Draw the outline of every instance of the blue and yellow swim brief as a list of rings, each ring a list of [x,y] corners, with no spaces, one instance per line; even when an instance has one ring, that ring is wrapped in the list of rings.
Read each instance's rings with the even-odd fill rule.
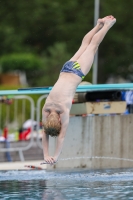
[[[83,80],[85,76],[81,70],[81,68],[78,62],[76,61],[67,61],[63,66],[61,72],[73,73],[79,76],[79,78],[80,76],[82,80]]]

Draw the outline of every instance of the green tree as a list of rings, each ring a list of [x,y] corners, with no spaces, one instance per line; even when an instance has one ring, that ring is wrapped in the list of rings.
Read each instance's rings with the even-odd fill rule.
[[[64,62],[65,62],[70,59],[70,54],[67,52],[66,45],[65,43],[55,43],[54,45],[49,47],[42,57],[43,57],[43,76],[38,80],[38,84],[44,86],[53,85],[57,80],[59,76],[60,71]]]
[[[27,80],[30,85],[35,86],[37,83],[38,78],[42,73],[42,67],[43,65],[41,59],[35,55],[31,54],[11,54],[0,57],[0,61],[1,69],[2,73],[10,72],[11,70],[11,72],[15,70],[16,71],[25,71],[27,76]]]
[[[68,0],[64,2],[60,0],[53,1],[43,0],[14,1],[5,0],[0,2],[0,16],[1,20],[0,33],[0,55],[15,53],[17,52],[22,53],[35,53],[40,56],[50,50],[47,49],[54,47],[55,43],[66,43],[65,52],[71,56],[76,52],[80,45],[83,37],[93,26],[94,20],[94,1],[76,0],[77,1]],[[99,68],[98,75],[99,83],[104,83],[110,75],[120,75],[131,80],[133,79],[132,76],[133,69],[132,65],[133,61],[132,54],[132,48],[133,44],[132,35],[133,26],[132,21],[132,10],[133,2],[132,0],[128,0],[128,2],[115,0],[108,1],[100,0],[100,17],[112,14],[118,19],[116,24],[107,35],[100,46],[99,51]],[[46,53],[47,59],[51,57]]]
[[[114,77],[119,75],[127,79],[133,80],[132,73],[133,75],[133,55],[132,57],[133,48],[132,50],[133,45],[133,41],[132,37],[133,33],[133,25],[132,21],[133,13],[131,12],[133,4],[133,1],[129,0],[128,2],[124,1],[120,1],[113,0],[109,1],[101,1],[101,11],[100,9],[101,16],[105,16],[109,14],[111,14],[115,16],[117,20],[117,21],[113,28],[110,30],[105,39],[102,43],[100,47],[99,54],[99,82],[105,82],[111,73]]]
[[[0,31],[2,50],[1,48],[0,54],[26,50],[35,51],[39,53],[56,42],[67,42],[67,46],[69,47],[69,51],[73,53],[79,47],[81,40],[82,36],[92,27],[93,23],[93,0],[89,4],[84,0],[82,2],[82,7],[80,1],[73,1],[69,0],[62,4],[62,0],[58,0],[53,2],[46,0],[34,0],[22,1],[18,0],[18,1],[13,0],[11,1],[5,0],[1,1],[0,8],[1,26]]]

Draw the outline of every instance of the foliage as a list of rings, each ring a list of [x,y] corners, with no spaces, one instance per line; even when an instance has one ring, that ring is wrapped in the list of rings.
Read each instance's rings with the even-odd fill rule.
[[[5,0],[0,2],[0,16],[1,20],[0,33],[1,45],[0,52],[0,56],[15,53],[28,53],[30,52],[39,56],[44,56],[43,60],[44,62],[43,68],[40,75],[36,72],[35,74],[38,79],[28,76],[29,80],[31,86],[40,84],[43,85],[47,84],[52,85],[55,80],[62,65],[69,56],[72,57],[79,47],[83,36],[93,27],[94,15],[94,1],[77,0],[77,1],[68,0],[62,3],[62,0],[51,1],[45,0],[14,1]],[[133,65],[132,48],[133,44],[132,35],[133,26],[132,19],[133,12],[132,14],[133,0],[123,1],[119,2],[118,0],[104,1],[100,0],[100,17],[102,17],[111,14],[117,18],[117,23],[109,32],[99,48],[99,72],[98,70],[99,83],[104,83],[110,75],[120,75],[131,80],[132,82]],[[54,44],[65,44],[66,46],[60,48],[65,48],[64,54],[62,59],[58,61],[53,53],[49,52],[51,48],[59,50]],[[49,64],[55,71],[51,76],[51,72],[48,68]],[[56,51],[55,54],[59,54]]]
[[[52,73],[51,81],[42,81],[44,80],[48,80],[51,75],[51,71],[49,75],[46,64],[50,64],[52,69],[54,69],[54,67],[58,68],[58,72],[59,72],[64,62],[75,53],[79,47],[83,36],[92,26],[93,22],[92,17],[85,18],[88,14],[88,9],[90,9],[89,14],[91,16],[93,16],[93,2],[87,4],[85,0],[82,3],[82,9],[80,5],[80,1],[73,1],[69,0],[63,3],[59,0],[52,2],[45,0],[30,0],[22,2],[21,0],[16,1],[10,1],[6,0],[0,2],[0,11],[1,23],[0,32],[1,44],[0,55],[2,55],[19,52],[20,53],[24,52],[26,53],[31,52],[36,53],[40,56],[41,54],[46,55],[44,59],[45,63],[47,63],[43,65],[45,71],[48,75],[47,78],[44,72],[44,77],[40,77],[33,82],[31,77],[28,75],[29,82],[31,86],[42,84],[42,85],[47,84],[52,85],[58,76],[56,71],[55,75]],[[62,55],[63,51],[58,53],[64,58],[59,60],[54,60],[54,55],[50,53],[52,57],[48,54],[51,48],[55,49],[55,43],[66,43],[65,52],[63,52],[67,55]],[[43,74],[42,70],[40,74]],[[38,77],[38,74],[35,76]]]
[[[45,51],[42,57],[43,57],[44,69],[44,73],[42,78],[40,78],[39,83],[39,84],[44,86],[49,85],[53,85],[56,81],[57,80],[61,69],[63,65],[70,57],[69,53],[67,52],[66,45],[65,43],[55,43],[54,45],[49,47],[46,52]]]
[[[13,70],[25,71],[27,76],[28,82],[31,85],[35,85],[36,83],[36,77],[40,75],[42,70],[42,64],[41,59],[36,56],[32,54],[8,54],[10,55],[5,55],[0,58],[1,71],[4,73],[4,72],[15,71]]]
[[[132,19],[131,21],[133,15],[131,10],[133,5],[133,1],[129,0],[128,3],[124,1],[119,2],[115,0],[110,0],[112,1],[101,1],[101,11],[100,9],[101,16],[105,16],[109,14],[111,14],[115,16],[117,20],[116,24],[114,26],[109,32],[106,37],[103,41],[100,47],[99,56],[100,57],[99,64],[100,69],[99,70],[99,81],[102,82],[107,79],[110,74],[114,76],[121,76],[132,81],[133,81],[133,76],[132,78],[133,70],[133,58],[132,53],[133,41],[132,37],[133,27]]]

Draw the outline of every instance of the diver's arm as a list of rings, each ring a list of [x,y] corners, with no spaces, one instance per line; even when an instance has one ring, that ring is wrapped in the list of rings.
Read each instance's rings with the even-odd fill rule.
[[[49,156],[49,150],[48,152],[49,146],[49,137],[45,132],[45,130],[42,137],[42,143],[43,147],[44,161],[45,159],[46,163],[48,163],[52,164],[53,162],[53,157]]]
[[[66,133],[67,127],[68,127],[69,119],[69,113],[68,112],[64,114],[62,114],[61,119],[61,130],[59,135],[57,139],[57,143],[55,152],[54,157],[53,157],[55,162],[57,162],[59,156],[61,152],[63,146]]]

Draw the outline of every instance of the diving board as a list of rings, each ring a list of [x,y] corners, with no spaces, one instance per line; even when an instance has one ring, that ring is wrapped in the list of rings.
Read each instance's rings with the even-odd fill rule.
[[[106,91],[115,90],[122,91],[133,90],[133,83],[122,83],[120,84],[104,84],[88,85],[79,85],[76,90],[77,93],[87,92],[100,91]],[[21,88],[17,90],[0,90],[0,94],[1,96],[6,95],[19,95],[26,94],[24,95],[29,94],[49,94],[52,88],[53,87],[35,87],[31,88]]]

